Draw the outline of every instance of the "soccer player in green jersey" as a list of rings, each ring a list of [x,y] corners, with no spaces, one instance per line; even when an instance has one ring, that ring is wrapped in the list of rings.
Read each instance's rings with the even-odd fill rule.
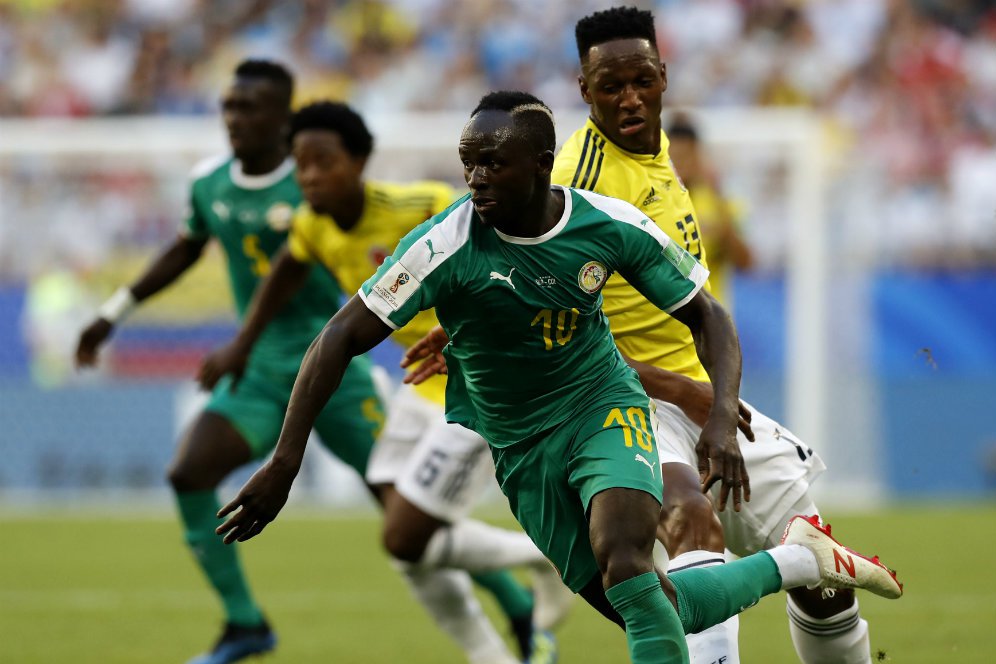
[[[601,309],[600,288],[617,271],[652,301],[690,327],[717,394],[702,436],[704,449],[727,448],[737,429],[740,352],[732,322],[719,304],[702,289],[709,272],[634,207],[618,200],[550,183],[555,141],[552,113],[541,101],[525,93],[503,92],[484,96],[462,132],[459,149],[470,193],[408,234],[377,272],[328,324],[305,356],[275,453],[218,515],[233,515],[217,529],[227,542],[244,541],[260,533],[282,508],[301,463],[309,429],[324,400],[338,389],[350,358],[367,351],[423,310],[433,306],[448,337],[447,417],[482,434],[492,448],[498,479],[521,525],[561,572],[566,585],[625,628],[633,663],[688,662],[684,635],[720,622],[779,589],[811,584],[827,587],[866,587],[884,596],[899,597],[902,588],[885,567],[848,550],[804,519],[788,529],[785,545],[717,568],[685,570],[666,577],[654,571],[652,552],[663,495],[650,401],[616,348]]]
[[[556,640],[547,631],[562,619],[573,599],[548,561],[525,534],[492,526],[467,517],[483,492],[493,484],[493,464],[485,441],[468,429],[444,421],[445,379],[439,378],[411,391],[401,390],[391,396],[388,416],[367,468],[366,483],[377,488],[384,511],[383,545],[416,597],[473,664],[512,664],[518,662],[492,625],[473,592],[470,578],[491,592],[508,619],[523,658],[534,664],[556,661]],[[285,248],[273,258],[272,269],[258,287],[235,340],[206,359],[202,374],[208,381],[227,374],[241,374],[253,346],[317,263],[329,271],[344,290],[355,292],[410,230],[458,198],[451,185],[436,181],[394,183],[367,178],[364,171],[375,142],[362,117],[348,105],[337,102],[316,102],[298,109],[292,117],[289,138],[296,165],[296,174],[306,201],[296,211]],[[407,345],[437,324],[428,310],[393,337]],[[525,565],[535,578],[532,592],[516,580],[507,568]]]
[[[276,640],[248,586],[235,548],[222,546],[214,534],[219,504],[214,490],[231,471],[270,452],[276,442],[294,378],[308,344],[338,307],[341,292],[336,282],[318,267],[306,275],[304,285],[258,342],[243,374],[223,378],[214,389],[211,399],[180,442],[168,475],[177,500],[187,544],[224,606],[227,625],[213,650],[193,661],[199,664],[222,664],[275,648]],[[222,112],[233,154],[199,165],[194,172],[187,220],[179,236],[135,283],[118,291],[99,311],[99,317],[82,332],[77,351],[78,366],[94,365],[99,349],[130,308],[173,283],[200,258],[209,240],[218,240],[225,252],[232,291],[239,315],[243,315],[259,280],[268,273],[270,256],[284,243],[294,208],[302,201],[286,141],[293,83],[288,70],[270,61],[242,61],[222,99]],[[328,448],[363,476],[375,437],[383,421],[383,411],[370,376],[369,359],[355,357],[345,372],[342,391],[317,416],[314,426]]]

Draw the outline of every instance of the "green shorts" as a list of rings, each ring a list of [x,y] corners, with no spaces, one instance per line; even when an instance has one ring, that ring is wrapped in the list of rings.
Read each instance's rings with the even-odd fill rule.
[[[652,424],[654,420],[649,402],[635,403],[631,396],[615,402],[609,400],[563,424],[533,438],[505,448],[492,448],[498,481],[518,521],[537,546],[557,568],[567,586],[576,593],[584,588],[599,571],[590,543],[587,515],[592,498],[601,491],[612,488],[627,488],[645,491],[661,502],[663,493],[656,440]]]
[[[278,369],[268,362],[251,360],[235,391],[230,390],[231,378],[227,375],[217,384],[205,410],[220,415],[230,422],[249,444],[253,459],[262,458],[275,447],[283,422],[296,374],[287,372],[285,366]],[[372,364],[367,357],[360,356],[350,362],[339,388],[319,415],[314,427],[325,447],[341,460],[352,467],[363,477],[372,448],[385,419],[383,405],[376,392],[371,375]]]

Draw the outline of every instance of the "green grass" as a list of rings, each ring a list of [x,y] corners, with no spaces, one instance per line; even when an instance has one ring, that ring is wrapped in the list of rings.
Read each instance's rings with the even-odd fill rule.
[[[182,542],[178,525],[165,515],[142,517],[47,514],[29,517],[0,517],[0,661],[22,664],[45,662],[103,663],[181,662],[213,642],[220,624],[218,605],[205,587]],[[434,629],[377,547],[378,524],[373,518],[313,517],[290,512],[242,550],[254,587],[281,638],[277,653],[263,660],[272,664],[321,662],[421,664],[462,661],[457,650]],[[905,663],[990,662],[996,649],[996,577],[991,566],[996,539],[996,507],[949,507],[909,506],[867,515],[843,515],[834,519],[835,532],[857,549],[879,554],[898,569],[908,594],[894,603],[863,594],[861,611],[871,624],[873,652],[881,651],[885,661]],[[560,633],[563,663],[626,662],[623,633],[579,602]],[[744,662],[796,662],[788,637],[783,601],[775,596],[748,612],[741,618],[741,654]]]

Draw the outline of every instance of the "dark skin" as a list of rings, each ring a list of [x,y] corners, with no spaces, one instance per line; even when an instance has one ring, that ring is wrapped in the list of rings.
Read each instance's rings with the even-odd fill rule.
[[[591,118],[612,142],[631,153],[657,155],[660,151],[662,96],[667,86],[666,67],[652,43],[648,39],[633,38],[615,40],[593,46],[581,60],[581,74],[578,79],[581,96],[589,106]],[[685,464],[669,463],[661,465],[665,496],[658,532],[670,556],[701,549],[722,553],[724,549],[722,528],[705,493],[708,485]],[[829,617],[851,606],[854,601],[853,591],[840,591],[831,600],[823,599],[819,591],[797,588],[789,591],[793,598],[806,612],[815,617]],[[644,384],[649,396],[665,399],[655,388],[660,386]],[[735,497],[734,510],[740,507]],[[749,499],[749,485],[744,497]],[[721,498],[720,509],[726,504]]]
[[[350,358],[371,349],[392,332],[357,296],[335,315],[307,352],[293,391],[281,435],[272,459],[251,478],[236,497],[218,513],[229,519],[216,530],[227,543],[249,539],[260,533],[285,505],[291,485],[300,468],[309,431],[319,411],[338,386]],[[486,111],[475,115],[463,130],[459,151],[474,204],[482,222],[510,235],[535,238],[551,229],[563,213],[563,194],[549,186],[554,154],[549,150],[539,150],[517,132],[513,116],[502,111]],[[594,584],[585,589],[584,597],[596,607],[605,607],[604,589],[654,569],[652,553],[660,506],[652,495],[632,489],[612,488],[598,493],[590,503],[589,536],[601,574],[601,590]],[[716,398],[702,437],[733,438],[737,425],[737,389],[740,373],[739,348],[732,325],[720,306],[703,294],[680,309],[676,317],[693,328],[699,350],[714,376]],[[665,578],[663,586],[674,603],[674,590]]]
[[[263,78],[237,77],[223,95],[221,102],[223,119],[234,155],[240,160],[243,172],[250,176],[272,172],[287,158],[287,151],[285,139],[289,110],[285,92],[274,82]],[[184,436],[168,471],[168,478],[175,490],[182,492],[214,489],[232,470],[251,460],[251,451],[243,437],[225,418],[213,413],[202,412]],[[206,241],[180,236],[147,268],[145,273],[129,287],[138,303],[171,285],[201,258]],[[97,318],[81,334],[76,354],[76,364],[81,368],[96,364],[99,348],[111,335],[114,325],[103,318]]]
[[[305,198],[316,212],[331,216],[334,223],[346,232],[355,226],[362,216],[365,199],[363,173],[368,158],[349,153],[337,131],[312,129],[295,133],[292,149],[297,167],[296,176]],[[239,334],[232,342],[208,356],[201,367],[198,380],[205,389],[211,389],[226,373],[233,377],[233,384],[243,373],[253,346],[268,325],[305,282],[312,266],[294,258],[285,245],[271,264],[271,271],[257,288]],[[414,563],[420,560],[432,535],[448,523],[424,512],[397,492],[392,484],[380,484],[373,488],[381,500],[385,512],[382,536],[385,549],[395,558]],[[329,270],[334,272],[335,265],[325,265]]]

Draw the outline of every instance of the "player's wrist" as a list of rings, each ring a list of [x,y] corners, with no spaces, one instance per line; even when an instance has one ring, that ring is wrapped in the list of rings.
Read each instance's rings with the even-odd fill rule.
[[[98,316],[113,325],[119,324],[133,311],[137,304],[137,300],[130,288],[126,286],[122,286],[109,297],[98,309]]]

